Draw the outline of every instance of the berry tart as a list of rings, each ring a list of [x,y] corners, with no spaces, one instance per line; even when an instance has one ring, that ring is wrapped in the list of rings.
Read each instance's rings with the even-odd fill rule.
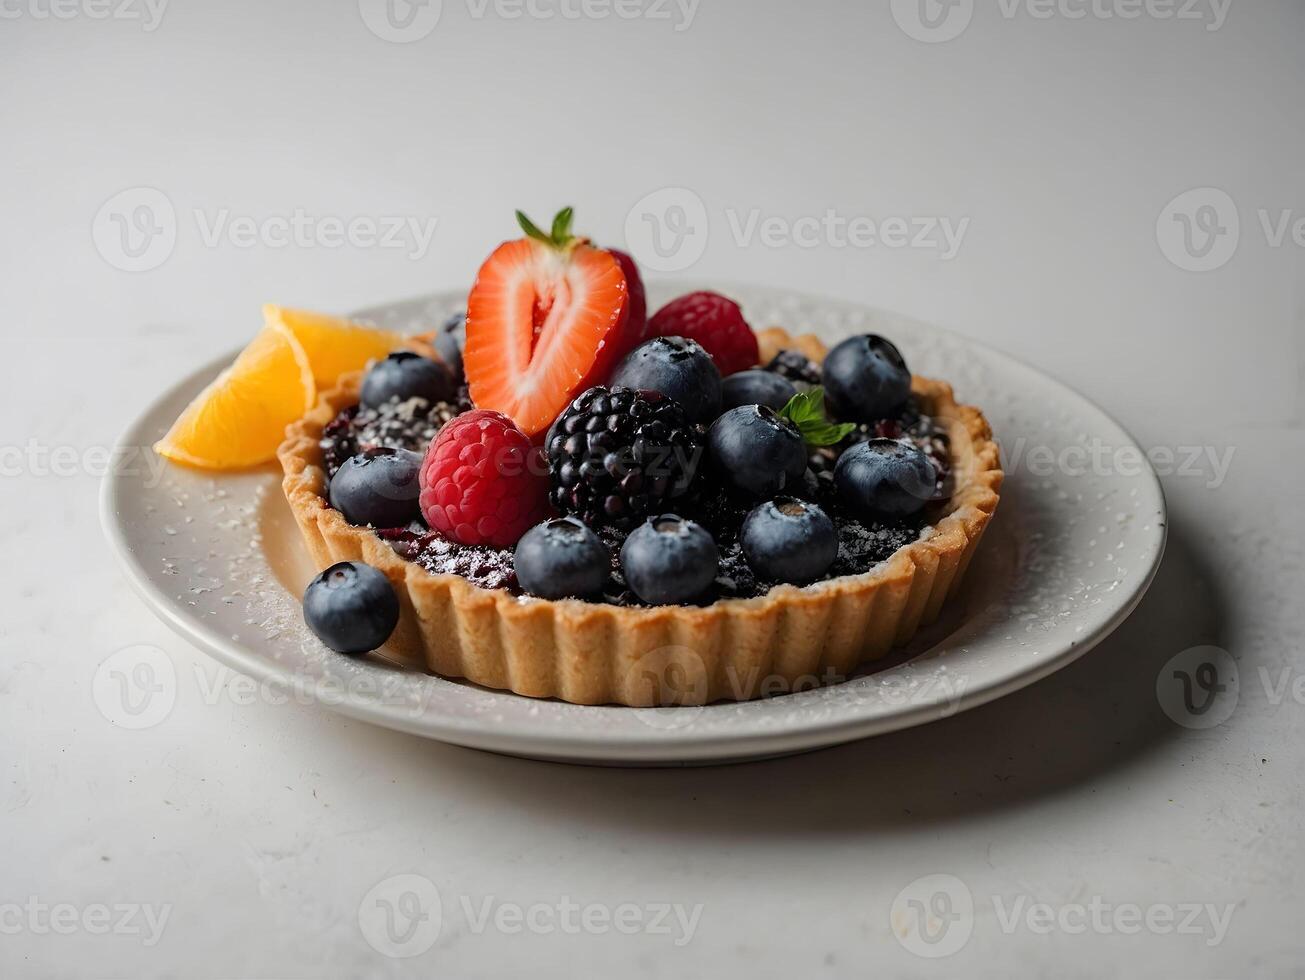
[[[426,337],[339,378],[288,431],[279,451],[285,493],[320,574],[305,593],[305,620],[329,647],[350,655],[379,647],[437,674],[534,697],[638,706],[741,700],[842,679],[912,637],[953,595],[998,503],[1002,474],[988,424],[978,409],[956,403],[949,384],[912,375],[894,344],[874,334],[852,337],[827,351],[814,336],[793,337],[778,327],[754,332],[737,303],[713,292],[690,293],[648,317],[640,275],[630,257],[572,234],[569,208],[545,232],[518,212],[525,237],[501,244],[482,265],[462,313]]]

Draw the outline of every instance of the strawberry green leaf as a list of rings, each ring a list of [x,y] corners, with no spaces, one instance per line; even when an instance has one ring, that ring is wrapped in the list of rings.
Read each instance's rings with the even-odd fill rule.
[[[563,249],[575,239],[570,230],[574,208],[566,207],[555,216],[549,233],[545,233],[527,216],[520,210],[516,211],[517,221],[527,236],[556,249]]]
[[[527,236],[547,244],[552,245],[553,241],[551,237],[538,228],[522,211],[517,210],[515,215],[520,226]]]
[[[779,412],[780,417],[787,419],[796,427],[806,443],[814,448],[832,445],[842,441],[857,428],[852,423],[834,423],[827,417],[824,406],[825,396],[823,387],[815,387],[808,391],[797,393]]]
[[[560,211],[555,217],[552,227],[551,237],[554,245],[562,247],[571,239],[570,228],[573,216],[573,208],[568,206]]]

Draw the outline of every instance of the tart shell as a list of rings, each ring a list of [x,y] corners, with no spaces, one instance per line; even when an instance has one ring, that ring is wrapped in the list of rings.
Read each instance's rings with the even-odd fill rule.
[[[920,537],[865,573],[836,578],[807,587],[778,586],[757,598],[720,600],[706,607],[623,607],[572,600],[549,601],[481,588],[457,575],[433,573],[401,557],[369,528],[352,526],[325,502],[327,480],[319,444],[323,429],[341,410],[358,402],[362,372],[354,372],[321,396],[314,410],[289,428],[278,454],[284,472],[283,489],[317,568],[346,560],[365,561],[387,574],[401,602],[401,620],[383,652],[410,666],[531,697],[556,698],[572,703],[641,706],[702,704],[722,700],[738,701],[844,680],[860,666],[909,641],[920,627],[936,620],[945,601],[956,592],[998,503],[1003,474],[989,425],[978,408],[957,404],[949,384],[916,376],[911,387],[923,411],[948,426],[955,493]],[[780,348],[795,349],[818,361],[826,350],[812,334],[794,338],[780,328],[758,332],[763,364]]]

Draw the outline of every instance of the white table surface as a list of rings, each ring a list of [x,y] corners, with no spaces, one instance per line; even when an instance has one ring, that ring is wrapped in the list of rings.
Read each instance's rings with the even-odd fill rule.
[[[0,320],[5,338],[0,655],[0,971],[6,976],[602,975],[639,976],[1288,976],[1301,970],[1303,694],[1301,481],[1305,476],[1305,247],[1272,234],[1283,212],[1305,217],[1304,6],[1297,0],[1193,4],[1194,19],[1161,17],[1162,3],[979,4],[963,33],[941,44],[909,37],[912,4],[701,0],[690,23],[678,5],[621,4],[634,18],[560,15],[613,8],[539,0],[518,19],[511,3],[447,0],[433,32],[404,44],[381,40],[353,2],[198,2],[107,7],[88,1],[8,0],[0,8]],[[571,768],[489,756],[371,728],[309,706],[243,699],[229,676],[155,620],[129,590],[101,539],[94,459],[165,383],[254,333],[265,300],[337,311],[466,283],[520,206],[540,218],[573,203],[582,229],[617,244],[636,201],[665,186],[688,188],[705,204],[710,234],[692,277],[769,282],[866,301],[946,325],[1031,360],[1106,406],[1148,447],[1212,454],[1163,478],[1171,507],[1170,549],[1152,593],[1119,633],[1073,667],[1012,697],[942,723],[807,756],[726,769],[629,771]],[[969,218],[961,248],[947,261],[935,249],[779,245],[733,232],[756,209],[757,217]],[[213,221],[293,215],[438,218],[429,250],[204,239]],[[140,643],[162,648],[178,672],[177,702],[164,722],[139,732],[114,727],[91,696],[96,669],[112,653]],[[1171,656],[1207,643],[1227,650],[1239,665],[1240,695],[1230,718],[1206,730],[1175,725],[1157,706],[1156,677]],[[359,905],[372,886],[401,873],[425,877],[442,897],[441,929],[428,950],[405,960],[377,953],[359,924]],[[889,910],[901,889],[935,872],[959,879],[974,901],[968,941],[950,959],[921,958],[894,937]],[[155,269],[127,273],[96,215],[122,190],[157,188],[175,209],[176,247]],[[1208,186],[1234,201],[1241,238],[1218,237],[1203,273],[1177,267],[1170,200]],[[1130,923],[1128,905],[1184,919],[1188,903],[1232,909],[1223,932],[1202,911],[1196,933]],[[1226,198],[1180,201],[1201,222],[1212,212],[1231,233]],[[697,916],[691,930],[653,923],[659,902]],[[602,923],[624,902],[636,906],[634,935]],[[591,923],[566,930],[562,903],[591,908]],[[535,925],[513,930],[512,910],[536,906]],[[1075,909],[1108,909],[1080,930]],[[144,922],[167,911],[159,936]]]

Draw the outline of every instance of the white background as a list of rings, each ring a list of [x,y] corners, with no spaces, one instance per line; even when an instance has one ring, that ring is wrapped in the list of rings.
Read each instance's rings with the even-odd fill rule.
[[[1219,26],[1206,2],[1187,20],[1123,0],[1028,6],[980,1],[965,31],[941,44],[910,36],[912,3],[701,0],[691,20],[673,3],[633,18],[563,17],[579,0],[518,7],[447,0],[432,32],[403,44],[380,39],[355,2],[170,2],[156,24],[141,2],[101,20],[95,0],[1,0],[0,15],[0,326],[5,339],[0,652],[0,903],[172,905],[162,940],[147,948],[140,935],[50,934],[25,911],[0,920],[0,967],[6,975],[422,975],[923,976],[950,967],[971,975],[1289,975],[1301,966],[1303,704],[1291,694],[1302,665],[1302,452],[1305,448],[1305,247],[1269,241],[1258,212],[1305,218],[1305,7],[1297,0],[1233,0]],[[102,543],[92,473],[52,474],[27,447],[105,447],[165,385],[256,331],[263,301],[339,311],[466,283],[520,206],[541,220],[568,203],[591,236],[619,245],[632,206],[667,185],[691,189],[706,205],[710,236],[693,278],[760,281],[851,298],[939,322],[1029,360],[1101,402],[1148,447],[1200,446],[1233,458],[1229,472],[1167,475],[1171,547],[1152,594],[1116,636],[1063,673],[995,704],[929,727],[789,760],[696,772],[588,770],[498,758],[376,730],[307,706],[204,700],[194,674],[220,680],[218,668],[161,626],[132,595]],[[730,229],[755,210],[763,217],[969,218],[960,251],[948,262],[931,249],[745,244]],[[1015,902],[1235,906],[1221,943],[1200,935],[1004,931],[992,898]],[[476,932],[461,898],[473,903],[703,906],[694,936]],[[430,251],[204,241],[203,227],[225,215],[263,220],[299,210],[316,217],[438,219]],[[135,643],[163,647],[182,681],[167,721],[143,732],[114,728],[95,707],[90,682],[103,658]],[[1240,703],[1224,724],[1197,732],[1173,724],[1155,703],[1155,675],[1173,654],[1203,643],[1228,649],[1241,671]],[[974,898],[973,936],[950,960],[919,959],[892,936],[889,908],[901,888],[930,873],[959,877]],[[433,947],[406,961],[376,953],[359,927],[359,902],[378,881],[416,873],[436,885],[445,914]],[[175,211],[175,247],[148,272],[116,268],[96,214],[122,190],[158,189]],[[1170,200],[1208,186],[1231,197],[1241,236],[1220,269],[1186,272],[1165,254]]]

